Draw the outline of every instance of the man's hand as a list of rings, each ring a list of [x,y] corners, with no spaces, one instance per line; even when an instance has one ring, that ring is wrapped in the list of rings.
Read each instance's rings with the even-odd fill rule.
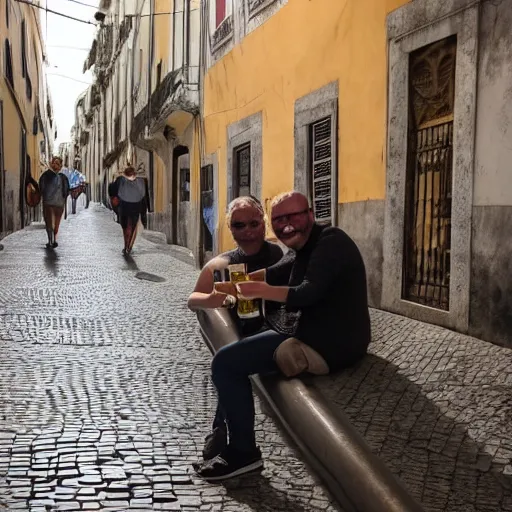
[[[208,307],[214,309],[220,308],[223,307],[224,302],[227,296],[227,294],[225,293],[221,293],[214,290],[210,295],[208,299]]]
[[[247,281],[245,282],[240,282],[236,284],[239,299],[261,299],[284,303],[286,302],[289,288],[282,286],[272,286],[265,282]]]
[[[249,275],[251,281],[265,281],[266,275],[266,269],[262,269],[254,272],[251,272]]]
[[[234,284],[228,281],[226,282],[218,282],[214,283],[214,287],[215,291],[219,292],[219,293],[231,295],[236,297],[237,296],[237,292],[236,288]]]
[[[265,293],[269,286],[266,282],[248,281],[243,282],[236,283],[237,291],[238,289],[239,298],[244,299],[256,299],[265,298]]]

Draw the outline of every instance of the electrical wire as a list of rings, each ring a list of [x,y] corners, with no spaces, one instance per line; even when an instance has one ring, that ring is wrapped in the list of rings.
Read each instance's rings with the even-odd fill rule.
[[[82,2],[78,0],[65,0],[67,1],[79,4],[85,6],[87,6],[93,8],[98,9],[98,6],[96,5],[89,4]]]
[[[89,52],[90,50],[90,48],[83,48],[70,46],[60,45],[46,45],[46,48],[54,48],[65,49],[81,51]]]
[[[26,0],[15,0],[16,2],[28,5],[33,7],[39,9],[46,11],[47,14],[50,13],[70,19],[79,22],[96,26],[97,24],[90,21],[88,21],[70,16],[50,9],[47,7],[43,7],[36,4],[30,1]]]
[[[77,82],[82,83],[87,85],[91,85],[91,82],[86,82],[69,76],[60,74],[58,73],[52,73],[47,71],[46,74],[46,75],[51,76],[55,76],[68,79]]]

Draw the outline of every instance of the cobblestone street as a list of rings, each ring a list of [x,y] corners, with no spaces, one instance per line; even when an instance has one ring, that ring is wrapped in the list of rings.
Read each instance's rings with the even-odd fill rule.
[[[368,356],[355,367],[336,375],[316,378],[315,382],[333,406],[341,409],[363,436],[371,448],[423,506],[426,512],[512,512],[512,351],[447,329],[377,310],[372,310],[372,341]]]
[[[0,508],[35,512],[87,510],[256,511],[337,511],[313,476],[285,442],[273,422],[261,413],[257,414],[257,434],[266,464],[261,476],[248,476],[222,486],[206,484],[194,477],[189,464],[197,460],[213,414],[214,394],[209,377],[210,356],[198,332],[195,317],[185,305],[198,273],[189,265],[170,256],[170,249],[139,236],[132,259],[126,261],[121,254],[122,235],[110,212],[94,204],[63,222],[57,250],[45,250],[46,234],[39,224],[3,239],[4,250],[0,252],[0,398]],[[139,271],[155,275],[154,280],[140,279]]]

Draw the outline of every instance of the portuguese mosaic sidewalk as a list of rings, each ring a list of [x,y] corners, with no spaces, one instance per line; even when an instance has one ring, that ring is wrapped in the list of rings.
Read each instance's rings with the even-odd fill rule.
[[[210,356],[199,334],[195,317],[185,305],[198,273],[191,266],[171,256],[170,246],[158,245],[140,236],[131,259],[123,259],[121,230],[108,211],[94,204],[63,222],[59,248],[54,252],[45,250],[45,230],[38,224],[3,239],[0,263],[0,508],[33,512],[93,510],[116,511],[151,510],[233,512],[263,511],[308,512],[338,510],[295,452],[286,443],[274,422],[257,410],[257,436],[265,458],[265,468],[260,476],[247,476],[219,486],[199,481],[191,471],[191,463],[198,459],[213,413],[214,393],[209,376]]]
[[[319,378],[316,383],[333,405],[342,409],[372,448],[423,505],[427,512],[512,512],[512,350],[500,347],[438,327],[380,311],[372,311],[373,341],[370,347],[370,355],[357,367],[338,375]]]
[[[158,243],[159,236],[139,237],[132,260],[121,257],[121,234],[110,213],[95,205],[64,222],[60,247],[54,253],[44,250],[45,234],[37,225],[3,239],[0,263],[0,508],[38,512],[64,510],[297,511],[338,510],[273,423],[258,407],[257,434],[265,456],[265,469],[261,476],[242,478],[222,487],[203,483],[190,472],[190,463],[197,460],[213,412],[214,394],[209,378],[210,357],[198,333],[195,319],[184,303],[198,273],[172,248]],[[376,310],[372,310],[373,340],[368,357],[354,369],[314,380],[333,406],[341,408],[375,451],[429,512],[512,512],[512,351],[431,325]]]

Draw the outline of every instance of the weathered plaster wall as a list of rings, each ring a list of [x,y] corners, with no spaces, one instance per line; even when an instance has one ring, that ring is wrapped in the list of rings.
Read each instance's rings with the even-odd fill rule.
[[[211,68],[205,76],[204,107],[206,142],[205,154],[217,152],[219,160],[219,223],[221,250],[231,246],[232,242],[224,224],[224,213],[227,196],[226,172],[227,166],[227,126],[258,112],[262,111],[263,133],[263,169],[262,196],[264,200],[294,186],[294,106],[297,99],[331,82],[339,83],[339,125],[338,158],[339,180],[338,201],[342,203],[384,198],[385,190],[384,154],[386,107],[386,48],[385,21],[387,13],[407,1],[356,0],[322,1],[294,0],[283,7],[262,25],[254,30]]]
[[[154,64],[152,68],[152,90],[154,91],[157,86],[157,67],[160,61],[162,61],[161,70],[161,81],[173,67],[173,63],[171,35],[171,25],[173,17],[170,15],[154,15],[154,22],[155,35],[154,40]],[[154,13],[168,13],[173,11],[174,0],[155,0],[154,9]],[[183,1],[177,0],[178,11],[183,11]],[[181,27],[181,23],[177,23],[177,27]]]
[[[472,240],[471,300],[470,307],[470,334],[501,344],[512,347],[512,176],[511,168],[512,156],[512,31],[512,3],[503,1],[482,3],[481,11],[477,117],[477,127]]]
[[[3,215],[3,226],[0,224],[0,233],[16,230],[22,228],[22,210],[25,225],[40,217],[40,209],[33,209],[20,204],[20,186],[23,181],[21,151],[22,129],[26,132],[26,152],[30,159],[32,176],[37,179],[41,172],[39,142],[44,136],[39,130],[37,135],[33,134],[33,121],[36,114],[39,98],[48,99],[42,54],[42,44],[39,38],[38,12],[28,5],[15,2],[4,3],[0,1],[0,32],[1,36],[0,69],[0,100],[2,104],[3,116],[3,167],[0,171],[3,175],[3,195],[0,199]],[[5,71],[6,67],[5,41],[9,41],[12,57],[13,87],[8,84]],[[22,72],[22,38],[20,37],[22,20],[25,20],[26,74],[29,78],[31,87],[27,89],[27,81]],[[41,123],[46,131],[50,126],[44,102],[44,109],[40,109]],[[6,22],[6,8],[9,13],[9,27]],[[51,140],[50,147],[53,143],[53,134],[46,134]]]
[[[190,248],[197,255],[199,234],[198,229],[198,211],[195,205],[199,203],[195,195],[199,193],[198,177],[193,177],[194,173],[198,175],[200,162],[199,155],[199,145],[197,139],[196,123],[188,116],[188,126],[178,124],[179,130],[174,133],[174,138],[166,144],[158,145],[158,152],[154,151],[154,179],[153,190],[154,196],[153,213],[148,215],[148,228],[165,234],[168,242]],[[172,183],[172,169],[173,161],[172,156],[174,148],[179,145],[189,147],[189,159],[191,178],[191,188],[190,193],[191,201],[178,203],[177,240],[172,240],[172,187],[180,185]],[[149,170],[149,161],[145,167]],[[178,200],[179,202],[179,188],[178,190]]]
[[[191,233],[190,233],[192,225],[190,202],[180,202],[178,209],[179,220],[178,225],[178,245],[191,248],[192,242]]]
[[[379,308],[381,303],[382,277],[383,249],[384,215],[385,202],[380,200],[360,201],[341,204],[338,208],[338,226],[344,230],[354,240],[361,252],[365,264],[367,279],[369,304],[373,307]]]
[[[508,1],[482,3],[481,10],[477,118],[476,156],[474,186],[474,202],[475,206],[500,205],[512,206],[512,175],[511,171],[512,151],[512,3]]]
[[[473,210],[471,292],[469,334],[502,345],[512,347],[512,217],[512,206],[475,206]]]

